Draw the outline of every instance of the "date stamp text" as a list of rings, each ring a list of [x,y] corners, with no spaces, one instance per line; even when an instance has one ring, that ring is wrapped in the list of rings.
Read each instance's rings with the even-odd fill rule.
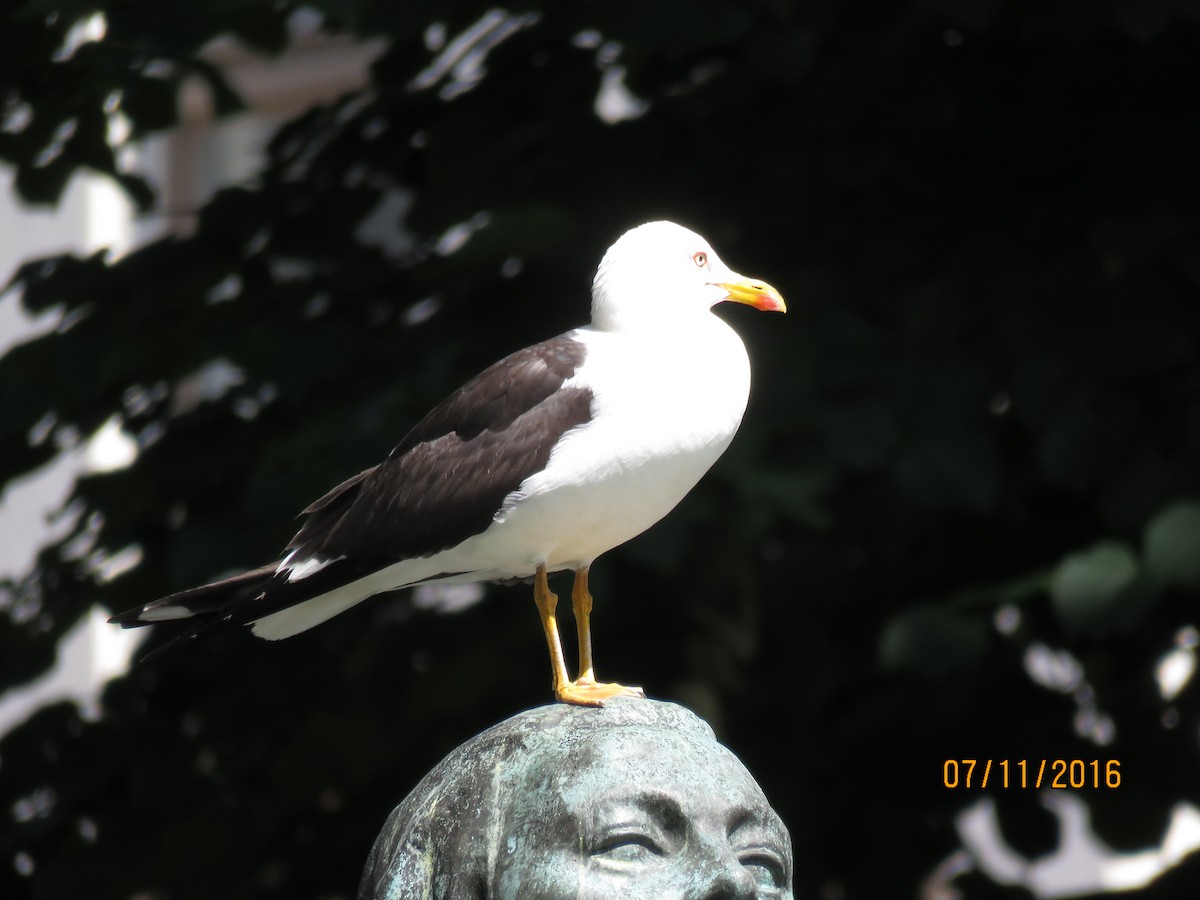
[[[1120,787],[1122,778],[1120,761],[1115,759],[1044,759],[946,759],[943,764],[943,784],[946,789],[963,790],[995,788],[1005,789],[1046,788],[1059,790],[1080,789],[1115,789]]]

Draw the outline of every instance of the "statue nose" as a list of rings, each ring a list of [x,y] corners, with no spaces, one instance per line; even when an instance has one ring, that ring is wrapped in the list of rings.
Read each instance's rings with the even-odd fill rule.
[[[754,900],[758,897],[757,884],[753,876],[741,863],[735,854],[726,848],[713,848],[714,851],[701,869],[703,884],[696,896],[704,900]]]

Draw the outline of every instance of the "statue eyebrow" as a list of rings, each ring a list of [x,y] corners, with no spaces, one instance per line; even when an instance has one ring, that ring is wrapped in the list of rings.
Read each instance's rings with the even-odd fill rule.
[[[650,815],[656,825],[668,832],[679,832],[686,829],[687,819],[677,800],[668,793],[656,790],[645,790],[634,793],[616,791],[600,800],[595,807],[598,816],[611,811],[621,812],[632,810]]]
[[[748,807],[739,807],[732,815],[726,833],[727,837],[731,838],[740,830],[752,827],[759,829],[772,839],[779,842],[781,847],[786,846],[783,836],[786,832],[781,823],[776,816],[762,816],[760,812]]]

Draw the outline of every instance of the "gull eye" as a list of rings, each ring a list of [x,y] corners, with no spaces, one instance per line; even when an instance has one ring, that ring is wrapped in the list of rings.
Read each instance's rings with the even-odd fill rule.
[[[705,268],[708,264],[708,258],[706,253],[702,251],[693,254],[692,259],[698,268]]]

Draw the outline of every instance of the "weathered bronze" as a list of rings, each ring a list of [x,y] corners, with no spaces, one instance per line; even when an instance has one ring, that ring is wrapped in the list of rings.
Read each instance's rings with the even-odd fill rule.
[[[790,836],[751,775],[702,720],[681,706],[643,699],[618,698],[597,709],[560,704],[526,711],[485,731],[450,753],[390,815],[367,861],[358,900],[483,900],[520,900],[640,898],[793,898]]]

